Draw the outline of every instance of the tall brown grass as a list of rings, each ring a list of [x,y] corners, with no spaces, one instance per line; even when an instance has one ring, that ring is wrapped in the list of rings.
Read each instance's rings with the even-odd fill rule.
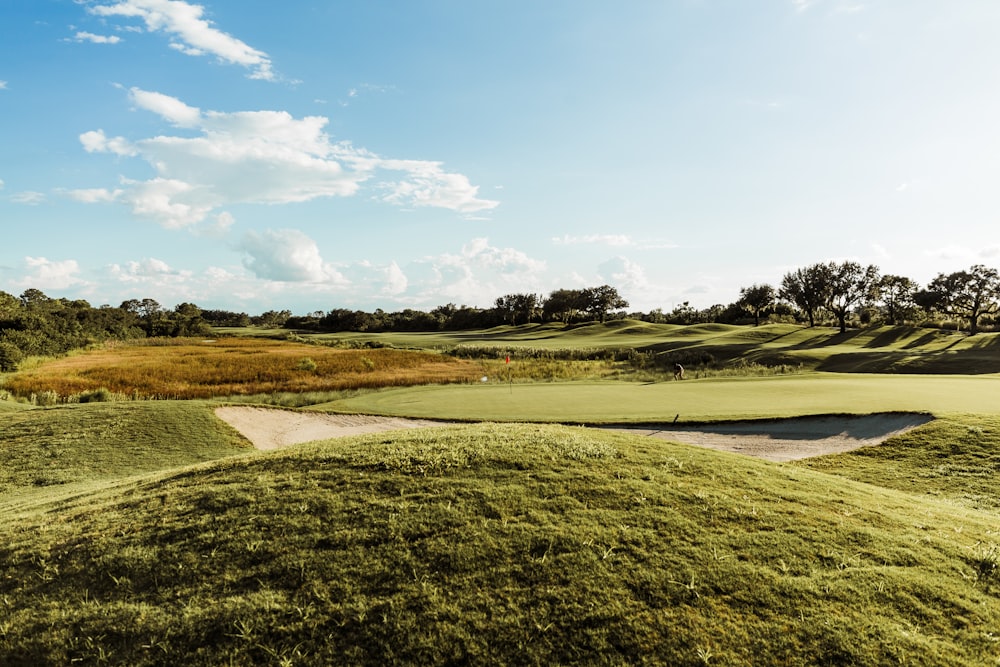
[[[103,388],[115,393],[135,398],[183,399],[281,392],[329,391],[471,381],[480,376],[475,362],[455,359],[435,353],[392,349],[334,349],[283,341],[233,338],[213,341],[182,339],[161,340],[154,344],[119,345],[85,352],[47,362],[8,377],[3,388],[18,396],[54,392],[62,399]]]

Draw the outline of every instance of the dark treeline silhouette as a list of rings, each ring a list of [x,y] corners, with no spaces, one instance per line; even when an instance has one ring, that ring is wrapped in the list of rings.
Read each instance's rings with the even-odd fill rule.
[[[36,289],[28,289],[18,298],[0,290],[0,372],[13,371],[26,356],[53,356],[105,341],[168,336],[197,336],[210,334],[213,327],[265,326],[317,332],[354,332],[429,331],[483,329],[504,325],[555,322],[567,324],[627,318],[648,322],[687,325],[702,323],[753,324],[776,322],[837,325],[844,332],[848,326],[887,324],[966,327],[971,334],[996,327],[1000,289],[1000,276],[996,269],[977,264],[964,271],[940,274],[924,287],[903,276],[880,274],[878,267],[850,262],[813,264],[787,273],[778,287],[760,283],[741,288],[736,302],[697,310],[685,302],[666,312],[659,308],[648,312],[627,312],[628,304],[612,286],[555,290],[546,297],[531,293],[508,294],[497,298],[491,308],[446,304],[428,312],[410,309],[395,312],[350,310],[343,307],[294,317],[290,310],[268,311],[256,316],[223,310],[205,310],[186,302],[168,310],[152,299],[130,299],[115,307],[105,305],[95,308],[85,301],[50,297]]]
[[[179,336],[204,335],[211,330],[198,307],[188,303],[179,304],[172,310],[165,310],[153,299],[129,300],[117,307],[103,306],[94,309],[87,301],[50,298],[38,289],[28,289],[18,298],[0,290],[0,372],[13,371],[24,358],[30,356],[51,356],[110,340],[127,340],[158,336]]]

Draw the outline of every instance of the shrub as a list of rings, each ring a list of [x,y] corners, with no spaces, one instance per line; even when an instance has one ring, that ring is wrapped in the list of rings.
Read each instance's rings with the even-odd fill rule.
[[[0,372],[13,372],[17,370],[19,363],[23,360],[23,355],[18,347],[8,342],[0,342]]]
[[[296,370],[311,372],[316,371],[317,365],[315,361],[308,357],[301,359],[295,367]]]
[[[104,387],[95,390],[82,392],[77,397],[77,402],[81,403],[102,402],[110,402],[116,400],[116,395],[108,389]]]

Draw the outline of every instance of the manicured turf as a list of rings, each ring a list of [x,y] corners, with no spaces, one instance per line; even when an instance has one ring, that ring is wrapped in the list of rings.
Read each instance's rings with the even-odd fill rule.
[[[317,406],[313,409],[460,420],[581,422],[585,423],[673,421],[676,415],[681,422],[787,417],[800,415],[845,413],[860,414],[898,411],[1000,414],[1000,376],[847,375],[818,373],[758,378],[722,378],[651,383],[575,383],[506,385],[501,383],[396,389],[370,393]]]

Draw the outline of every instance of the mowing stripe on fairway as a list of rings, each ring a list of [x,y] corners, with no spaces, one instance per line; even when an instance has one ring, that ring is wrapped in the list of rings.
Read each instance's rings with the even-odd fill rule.
[[[681,421],[776,418],[801,415],[846,413],[861,414],[897,411],[956,413],[1000,414],[1000,376],[815,374],[758,378],[725,378],[654,383],[584,383],[452,385],[402,388],[359,396],[318,406],[313,409],[388,415],[460,420],[587,422],[634,422]]]

